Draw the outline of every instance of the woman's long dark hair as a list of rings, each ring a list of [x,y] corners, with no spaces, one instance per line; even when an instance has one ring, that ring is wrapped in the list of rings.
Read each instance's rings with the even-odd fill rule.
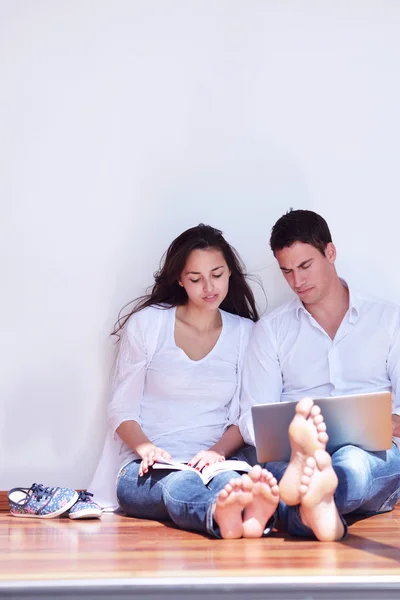
[[[148,306],[155,305],[161,308],[167,308],[186,304],[188,299],[185,289],[178,283],[187,261],[188,257],[193,250],[213,248],[221,251],[231,273],[227,295],[219,307],[224,311],[257,321],[259,317],[253,293],[246,279],[247,274],[243,263],[236,250],[226,242],[221,231],[208,225],[200,224],[185,231],[172,242],[162,259],[160,269],[154,274],[155,281],[154,285],[149,293],[127,304],[120,312],[112,334],[118,336],[125,325],[130,316]],[[135,303],[133,310],[124,315],[120,315],[131,303]]]

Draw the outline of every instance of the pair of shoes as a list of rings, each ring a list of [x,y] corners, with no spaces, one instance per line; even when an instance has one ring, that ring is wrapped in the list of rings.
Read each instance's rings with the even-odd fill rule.
[[[30,488],[13,488],[8,494],[11,515],[19,517],[52,518],[62,515],[67,512],[71,519],[89,518],[100,518],[102,512],[100,507],[90,499],[93,495],[87,492],[77,492],[71,488],[49,487],[45,487],[41,484],[34,483]]]

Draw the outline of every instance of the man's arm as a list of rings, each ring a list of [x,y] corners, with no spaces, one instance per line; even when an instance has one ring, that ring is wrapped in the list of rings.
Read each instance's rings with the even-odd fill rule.
[[[255,446],[254,432],[251,409],[253,405],[279,402],[282,390],[282,377],[277,350],[276,337],[267,319],[262,319],[255,324],[246,353],[243,370],[240,409],[239,428],[245,442]]]

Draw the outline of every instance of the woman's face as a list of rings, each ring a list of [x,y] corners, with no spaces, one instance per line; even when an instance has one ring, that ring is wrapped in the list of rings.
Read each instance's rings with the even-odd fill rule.
[[[213,248],[205,249],[193,250],[188,257],[185,267],[179,280],[179,284],[185,289],[188,297],[188,304],[192,303],[198,308],[204,310],[216,309],[223,301],[228,293],[230,272],[222,252]]]

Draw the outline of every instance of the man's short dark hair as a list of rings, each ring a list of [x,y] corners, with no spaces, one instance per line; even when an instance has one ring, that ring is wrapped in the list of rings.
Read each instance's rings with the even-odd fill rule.
[[[289,247],[296,242],[300,242],[312,245],[317,249],[325,256],[325,250],[328,243],[332,242],[331,234],[328,226],[325,220],[321,216],[314,212],[309,210],[290,210],[275,223],[272,229],[270,240],[270,247],[274,254],[278,251],[284,248]]]

